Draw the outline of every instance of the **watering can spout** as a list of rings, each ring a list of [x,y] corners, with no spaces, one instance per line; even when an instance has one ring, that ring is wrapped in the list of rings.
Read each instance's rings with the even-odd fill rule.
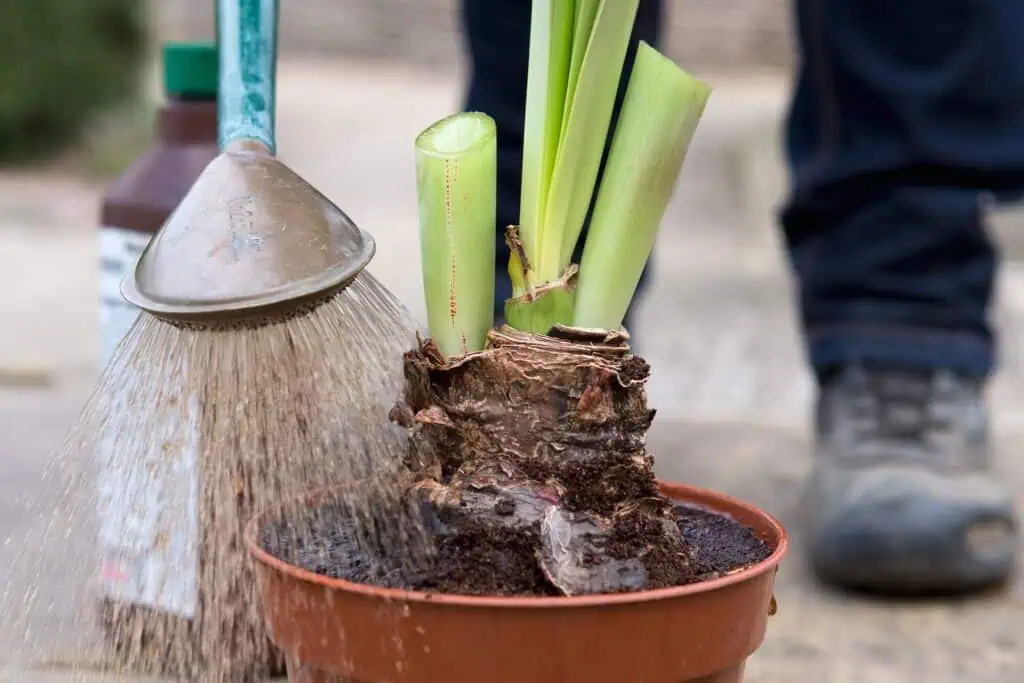
[[[321,193],[273,156],[277,0],[218,0],[218,36],[220,47],[219,125],[222,152],[202,173],[188,194],[144,250],[133,273],[122,282],[122,294],[128,302],[164,319],[189,321],[207,319],[263,318],[301,312],[347,286],[367,265],[376,251],[373,239]]]
[[[326,298],[351,282],[372,259],[376,247],[372,236],[359,229],[345,213],[291,170],[256,147],[260,142],[231,146],[208,166],[185,199],[143,252],[134,272],[122,284],[122,295],[131,303],[160,317],[189,319],[265,315],[270,309],[305,308],[304,304]]]

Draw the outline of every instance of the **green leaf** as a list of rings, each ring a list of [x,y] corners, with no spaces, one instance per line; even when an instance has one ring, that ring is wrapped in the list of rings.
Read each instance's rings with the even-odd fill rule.
[[[573,0],[534,0],[532,9],[524,134],[523,161],[520,212],[520,237],[528,254],[533,258],[544,229],[544,217],[550,182],[560,135],[569,69],[575,13]]]
[[[588,45],[601,0],[576,0],[575,11],[575,19],[572,37],[571,57],[565,96],[565,101],[570,104],[574,98],[581,68]],[[559,146],[563,146],[569,117],[563,115],[559,142]]]
[[[564,138],[559,148],[552,173],[538,254],[527,250],[536,264],[536,273],[540,283],[556,279],[569,264],[591,202],[600,163],[604,150],[619,83],[639,0],[601,0],[589,37],[572,100],[567,103],[564,115],[568,117]]]
[[[614,329],[620,326],[633,296],[674,188],[686,154],[711,92],[710,87],[688,74],[647,44],[642,43],[639,48],[596,202],[581,262],[573,324],[580,327]]]

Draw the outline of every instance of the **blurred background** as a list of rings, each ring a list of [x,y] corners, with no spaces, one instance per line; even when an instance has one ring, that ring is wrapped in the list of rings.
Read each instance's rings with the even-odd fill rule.
[[[305,0],[291,4],[281,17],[281,47],[286,54],[297,55],[387,59],[445,68],[457,63],[461,59],[456,0]],[[692,0],[673,4],[668,22],[667,53],[690,68],[775,69],[786,66],[791,59],[788,6],[786,0]],[[160,37],[178,38],[213,34],[206,0],[166,0],[155,7],[154,26]]]
[[[719,330],[730,330],[729,339],[746,338],[760,304],[732,311],[713,304],[718,322],[694,325],[695,306],[703,308],[708,290],[719,289],[719,257],[743,261],[745,270],[784,286],[772,225],[772,210],[785,182],[778,156],[777,131],[792,53],[786,0],[696,0],[670,4],[666,51],[683,65],[714,83],[717,90],[684,173],[685,178],[666,224],[657,277],[647,309],[675,300],[671,317],[644,314],[641,326],[656,318],[670,329],[638,330],[655,365],[659,354],[703,358],[687,374],[665,369],[651,390],[664,410],[681,401],[678,409],[728,417],[751,408],[772,381],[760,370],[736,364],[750,354],[731,342],[722,345]],[[165,41],[213,38],[213,17],[209,0],[93,0],[78,2],[5,2],[0,31],[11,34],[0,46],[0,166],[0,231],[23,233],[21,240],[43,239],[38,229],[25,228],[27,218],[47,224],[46,272],[52,268],[64,277],[95,277],[95,260],[85,255],[94,247],[97,200],[104,187],[144,150],[152,138],[155,113],[162,96],[160,48]],[[372,268],[414,311],[421,309],[411,142],[420,128],[460,106],[463,64],[457,0],[306,0],[286,4],[282,12],[279,117],[280,155],[377,236],[381,246]],[[783,295],[774,322],[784,335],[777,344],[788,359],[786,397],[757,419],[776,420],[802,413],[808,390]],[[31,342],[27,348],[0,349],[0,371],[8,375],[56,372],[54,351]],[[69,288],[84,298],[67,315],[78,322],[81,357],[89,359],[96,321],[85,306],[94,287],[82,279]],[[46,339],[50,315],[37,321],[28,302],[18,325],[23,339]],[[53,284],[23,258],[3,276],[13,283],[36,281],[45,289]],[[55,268],[58,245],[69,252],[68,268]],[[56,230],[70,219],[73,233],[56,240]],[[684,289],[692,304],[677,300]],[[71,306],[65,292],[53,295]],[[676,278],[694,281],[682,288]]]
[[[653,283],[636,328],[639,350],[654,366],[649,398],[659,414],[651,440],[663,467],[681,478],[748,498],[790,522],[794,519],[799,484],[808,464],[807,422],[812,391],[794,324],[789,276],[777,245],[774,213],[787,188],[779,137],[793,59],[789,7],[784,0],[689,0],[671,2],[667,53],[715,87],[656,247]],[[210,0],[3,0],[0,4],[0,288],[0,539],[25,535],[33,528],[11,502],[18,495],[58,495],[53,491],[34,491],[41,470],[76,414],[98,372],[98,208],[104,188],[149,145],[161,96],[159,49],[164,41],[213,38]],[[371,270],[422,319],[412,144],[420,129],[460,106],[464,72],[456,0],[306,0],[282,2],[278,106],[279,155],[375,236],[379,246]],[[892,683],[911,680],[1003,683],[1022,680],[1021,589],[967,603],[885,605],[850,601],[815,586],[795,554],[780,578],[780,610],[766,645],[751,663],[750,683]],[[1004,335],[1001,372],[992,389],[1001,452],[1014,451],[1024,428],[1024,359],[1018,346],[1024,326],[1024,218],[1012,206],[992,215],[992,225],[1006,254],[996,314]],[[1024,492],[1024,459],[1003,457],[1000,464]],[[56,667],[78,656],[55,647],[39,664]],[[0,651],[0,680],[33,681],[26,673],[2,677],[12,656]]]

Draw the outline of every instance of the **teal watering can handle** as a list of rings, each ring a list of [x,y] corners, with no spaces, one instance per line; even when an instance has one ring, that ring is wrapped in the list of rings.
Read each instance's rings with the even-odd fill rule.
[[[272,155],[275,150],[274,117],[278,12],[278,0],[217,0],[217,29],[220,61],[218,107],[220,148],[224,149],[230,143],[242,140],[254,140],[264,144]]]

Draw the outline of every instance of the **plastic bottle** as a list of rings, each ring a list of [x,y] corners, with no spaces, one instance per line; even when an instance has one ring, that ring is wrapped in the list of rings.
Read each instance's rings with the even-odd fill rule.
[[[205,43],[168,43],[163,51],[165,103],[158,112],[156,140],[107,190],[102,202],[100,235],[101,293],[101,365],[105,365],[119,342],[129,330],[138,312],[120,296],[120,281],[130,272],[142,250],[185,196],[206,165],[217,156],[217,90],[218,62],[216,46]]]
[[[107,189],[101,208],[100,249],[101,284],[100,303],[101,366],[107,364],[118,345],[139,313],[120,296],[120,282],[130,273],[143,249],[185,196],[208,163],[217,156],[217,97],[218,59],[216,46],[208,43],[168,43],[163,49],[163,76],[166,101],[159,110],[154,143]],[[125,464],[109,462],[100,454],[99,477],[101,552],[101,620],[109,643],[132,663],[168,673],[186,674],[195,667],[190,634],[197,596],[197,564],[188,554],[197,544],[186,539],[163,539],[154,519],[168,511],[139,510],[148,499],[147,489],[161,484],[125,471]],[[194,507],[183,500],[175,514],[194,515]]]

